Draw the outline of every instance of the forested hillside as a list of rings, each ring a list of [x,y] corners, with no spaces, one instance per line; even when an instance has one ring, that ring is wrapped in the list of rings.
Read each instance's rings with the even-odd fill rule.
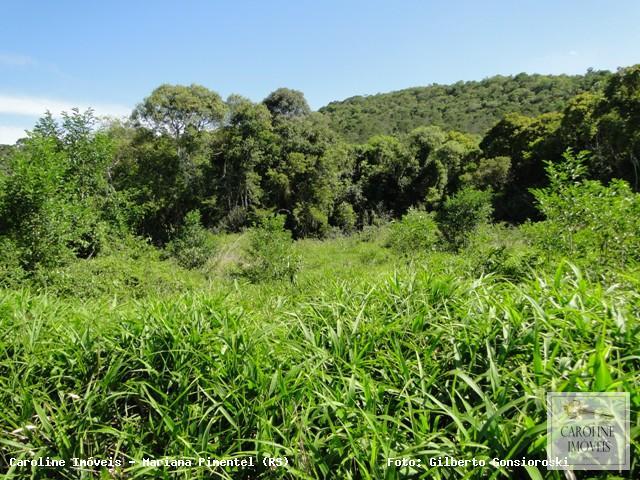
[[[392,134],[407,133],[420,125],[436,125],[448,130],[457,130],[468,133],[483,134],[507,113],[518,113],[529,116],[562,110],[569,99],[580,93],[599,90],[610,75],[608,71],[590,71],[583,75],[532,75],[523,73],[513,76],[495,76],[479,81],[458,82],[450,85],[435,84],[423,87],[415,87],[393,92],[366,96],[355,96],[342,101],[334,101],[319,110],[329,118],[331,127],[349,141],[361,142],[376,134]]]

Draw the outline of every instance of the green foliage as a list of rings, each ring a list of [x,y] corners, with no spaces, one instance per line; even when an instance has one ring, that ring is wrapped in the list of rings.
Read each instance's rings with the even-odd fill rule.
[[[427,478],[446,480],[463,476],[471,480],[527,478],[523,468],[495,468],[488,463],[492,458],[546,460],[544,432],[547,418],[544,394],[548,391],[630,391],[632,426],[638,423],[640,335],[637,272],[628,275],[628,283],[607,288],[582,276],[580,269],[564,267],[518,284],[489,277],[468,280],[461,271],[443,272],[431,266],[377,275],[350,276],[340,281],[326,274],[300,291],[279,283],[225,287],[221,292],[158,293],[134,302],[109,297],[89,303],[26,292],[0,292],[0,403],[3,407],[0,425],[4,434],[0,460],[4,464],[28,451],[55,458],[105,458],[105,447],[126,463],[122,468],[94,467],[95,475],[146,478],[151,470],[140,463],[145,458],[224,458],[239,453],[257,457],[252,479],[419,478],[407,468],[387,467],[387,458],[420,458],[424,466],[432,455],[486,460],[486,467],[432,468]],[[241,478],[248,470],[192,466],[157,475],[180,478]],[[29,467],[3,471],[7,480],[77,477],[76,470]],[[262,458],[286,456],[290,466],[274,469],[262,466]],[[634,455],[627,478],[638,478],[640,466]],[[564,479],[563,471],[539,471],[548,480]],[[125,266],[114,264],[115,270],[101,270],[105,280]],[[630,430],[634,450],[640,439],[637,427]],[[322,246],[332,253],[346,244]]]
[[[82,114],[76,110],[64,117],[60,126],[49,115],[43,118],[22,145],[11,154],[8,163],[8,172],[2,175],[0,183],[0,236],[5,236],[15,245],[21,267],[26,271],[33,273],[60,265],[74,257],[91,257],[104,247],[108,231],[120,231],[118,195],[108,181],[107,174],[113,153],[110,141],[102,132],[93,132],[94,120],[91,111]]]
[[[596,110],[597,122],[597,132],[593,142],[595,146],[594,153],[598,159],[597,166],[603,166],[608,174],[605,178],[620,178],[629,182],[637,192],[640,187],[640,64],[618,70],[605,86],[604,97],[598,105]]]
[[[120,141],[118,160],[114,169],[114,181],[118,189],[130,200],[131,222],[137,234],[150,237],[159,245],[167,241],[170,233],[176,229],[187,212],[203,205],[206,196],[211,194],[205,187],[205,178],[209,160],[211,135],[223,124],[227,107],[218,94],[201,86],[161,85],[134,110],[132,116],[134,132],[130,136],[126,130],[112,132]],[[215,196],[208,199],[208,203],[215,205]]]
[[[439,230],[433,214],[411,208],[400,220],[396,221],[391,224],[388,238],[388,245],[397,253],[404,256],[412,257],[423,255],[434,250],[441,239]]]
[[[488,131],[480,145],[485,158],[508,157],[510,165],[508,178],[499,191],[499,198],[506,199],[497,203],[496,216],[501,219],[513,222],[521,222],[529,218],[534,218],[537,212],[533,206],[534,200],[529,191],[531,188],[543,186],[547,181],[543,161],[559,157],[563,151],[558,134],[560,128],[562,116],[556,113],[549,113],[532,118],[517,114],[508,114]]]
[[[0,236],[0,288],[18,288],[27,277],[27,273],[24,269],[21,262],[23,255],[15,241],[7,237]]]
[[[293,217],[295,224],[295,230],[298,235],[302,237],[316,237],[323,238],[328,232],[329,227],[327,214],[317,207],[306,203],[301,203],[296,206],[293,211]]]
[[[307,115],[311,112],[310,108],[302,92],[301,91],[285,88],[279,88],[267,96],[263,101],[264,104],[275,118],[282,117],[288,118],[301,117]]]
[[[499,190],[506,185],[511,167],[511,158],[504,155],[492,158],[482,158],[476,163],[471,163],[465,166],[465,173],[459,177],[463,185],[468,185],[478,189],[490,189]]]
[[[206,177],[207,189],[215,200],[214,217],[221,218],[234,209],[239,208],[247,212],[258,207],[262,199],[263,191],[261,183],[263,171],[277,152],[277,138],[273,133],[270,114],[264,105],[256,105],[245,99],[235,98],[230,109],[230,117],[226,126],[220,130],[218,136],[214,139],[213,152]]]
[[[481,226],[470,236],[467,246],[461,253],[468,261],[474,274],[478,276],[488,274],[493,274],[512,281],[520,281],[533,277],[537,271],[544,268],[543,263],[543,256],[539,250],[530,244],[529,237],[520,229],[501,224],[486,224]]]
[[[215,254],[215,242],[211,233],[206,230],[202,225],[200,212],[195,210],[190,212],[185,216],[184,223],[178,231],[174,238],[166,245],[166,251],[171,256],[182,266],[189,269],[193,269],[201,267]]]
[[[477,227],[487,222],[490,218],[492,212],[491,201],[491,193],[488,191],[480,191],[472,188],[466,187],[447,199],[437,213],[436,220],[444,238],[450,247],[455,250],[462,248],[466,245],[471,234],[475,231]]]
[[[356,150],[356,176],[354,180],[361,194],[359,205],[359,210],[373,212],[378,211],[399,213],[403,211],[407,195],[418,168],[417,161],[409,153],[406,147],[397,138],[389,136],[375,136]]]
[[[225,112],[225,105],[218,94],[202,86],[194,84],[190,86],[163,84],[157,88],[137,106],[132,115],[133,120],[139,124],[153,130],[157,133],[170,135],[178,140],[188,135],[218,126],[222,122]]]
[[[310,113],[300,92],[281,91],[260,105],[232,95],[223,106],[217,94],[200,87],[161,86],[135,110],[134,123],[114,123],[105,131],[97,128],[90,113],[73,112],[60,123],[47,114],[25,141],[0,152],[0,363],[0,463],[13,456],[156,458],[226,458],[239,453],[259,457],[255,471],[188,469],[157,474],[185,478],[382,478],[389,480],[423,476],[437,480],[494,478],[561,478],[560,472],[501,468],[413,471],[386,467],[387,458],[434,456],[546,459],[544,391],[629,391],[633,407],[638,407],[640,199],[622,178],[633,182],[638,159],[638,66],[612,75],[591,72],[583,77],[515,76],[346,101],[348,107],[369,109],[337,121],[348,135],[366,142],[357,146],[339,142],[329,126],[332,114]],[[502,215],[522,221],[535,199],[545,220],[523,226],[489,225],[492,193]],[[76,472],[31,469],[2,471],[7,478],[71,478]],[[110,479],[149,476],[143,466],[125,463],[124,468],[86,473]],[[260,458],[286,455],[289,466],[274,470],[263,468]],[[240,232],[258,218],[260,223],[245,234],[212,235],[205,226]],[[150,237],[178,261],[163,259],[161,251],[126,230]],[[441,129],[458,123],[464,131],[483,131],[498,120],[484,137]],[[634,456],[628,478],[638,478],[639,463]],[[360,232],[320,241],[338,228],[347,233]],[[434,251],[442,236],[452,251]],[[638,428],[632,430],[632,448],[638,450]],[[566,105],[566,100],[577,91],[587,91]],[[632,408],[632,425],[638,425],[637,408]],[[250,282],[239,281],[238,269]]]
[[[430,100],[425,108],[436,108],[440,115],[464,117],[456,102],[466,100],[480,116],[494,116],[484,137],[441,129],[450,122],[421,122],[409,128],[392,127],[391,134],[368,137],[362,145],[350,145],[340,142],[331,130],[331,108],[322,111],[326,114],[310,113],[301,92],[280,88],[259,105],[235,94],[228,98],[224,109],[212,108],[219,100],[214,93],[193,87],[161,86],[136,109],[133,133],[116,134],[118,146],[113,178],[128,212],[127,219],[137,234],[151,237],[157,244],[164,244],[189,210],[200,209],[206,226],[238,232],[252,223],[260,209],[286,213],[286,225],[296,237],[326,235],[343,220],[334,214],[338,205],[346,203],[352,206],[358,227],[383,219],[400,218],[410,207],[438,209],[444,200],[465,186],[495,191],[495,218],[515,223],[539,218],[530,189],[546,186],[545,161],[559,157],[567,146],[584,145],[595,148],[587,169],[590,177],[608,181],[614,175],[621,175],[635,185],[634,94],[634,68],[613,74],[589,71],[584,77],[520,75],[454,85],[427,87],[428,95],[395,92],[393,107],[382,110],[403,109],[414,101]],[[434,98],[447,105],[438,109]],[[377,102],[377,95],[362,102]],[[354,98],[344,104],[360,104]],[[153,133],[140,127],[153,127]],[[414,115],[421,108],[410,108]],[[581,94],[571,99],[571,93]]]
[[[483,134],[507,113],[518,113],[528,116],[536,116],[544,113],[561,111],[572,97],[580,93],[598,90],[610,76],[610,72],[591,71],[581,76],[528,75],[523,73],[513,76],[495,76],[480,81],[460,82],[450,85],[433,85],[362,97],[358,96],[337,102],[332,102],[319,110],[330,119],[332,127],[346,139],[353,142],[363,142],[375,135],[403,134],[423,125],[436,125],[448,130],[457,130],[470,133]]]
[[[58,150],[54,139],[39,137],[32,137],[25,147],[12,156],[10,162],[10,173],[4,180],[0,203],[2,224],[1,233],[15,244],[21,266],[27,271],[35,271],[41,268],[50,268],[69,258],[73,254],[68,246],[73,234],[72,216],[68,199],[72,196],[63,180],[67,170],[66,157]]]
[[[62,267],[48,271],[31,283],[32,288],[43,291],[52,296],[86,300],[99,303],[100,299],[116,300],[141,299],[157,296],[175,295],[185,291],[200,288],[202,280],[195,270],[184,270],[174,262],[163,260],[162,252],[139,239],[123,238],[117,248],[113,248],[94,258],[72,260]]]
[[[640,244],[640,195],[632,192],[628,184],[621,180],[614,180],[607,186],[592,180],[585,180],[581,178],[587,170],[585,163],[588,156],[585,151],[575,155],[570,151],[566,151],[563,157],[563,161],[557,164],[548,162],[547,169],[550,180],[550,186],[544,189],[536,189],[533,193],[546,220],[530,227],[538,244],[548,252],[565,255],[572,259],[581,258],[590,263],[622,266],[633,260],[639,260]]]
[[[357,216],[351,204],[347,202],[340,202],[335,208],[333,212],[333,224],[340,228],[344,233],[351,233],[355,230],[357,222]]]
[[[247,251],[247,262],[242,269],[242,273],[253,282],[260,282],[270,280],[288,280],[293,282],[301,266],[301,259],[295,250],[290,232],[284,228],[285,222],[285,217],[281,215],[264,216],[258,226],[249,230],[249,243]]]

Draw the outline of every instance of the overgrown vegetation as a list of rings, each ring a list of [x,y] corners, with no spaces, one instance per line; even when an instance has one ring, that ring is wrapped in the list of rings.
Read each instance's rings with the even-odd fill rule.
[[[401,220],[395,222],[390,227],[388,242],[389,246],[398,253],[405,256],[414,256],[424,254],[434,250],[438,245],[440,241],[440,232],[437,224],[432,214],[422,211],[412,209],[403,216]]]
[[[215,241],[212,234],[205,229],[201,223],[201,216],[199,211],[195,210],[188,213],[185,217],[184,224],[179,230],[173,239],[166,245],[166,250],[169,255],[175,258],[180,265],[186,268],[198,268],[203,266],[215,254]]]
[[[286,279],[293,282],[300,267],[300,258],[294,248],[291,233],[284,228],[285,220],[283,216],[264,216],[259,225],[248,232],[249,244],[247,251],[247,262],[242,269],[242,274],[254,282],[269,280],[281,280]]]
[[[640,423],[640,269],[640,196],[637,192],[639,66],[611,75],[588,73],[594,91],[571,99],[565,110],[533,118],[507,114],[481,138],[427,124],[399,136],[377,135],[356,146],[339,140],[322,114],[310,112],[301,92],[280,88],[259,105],[235,95],[225,101],[204,87],[161,86],[135,110],[130,123],[96,126],[91,113],[70,112],[60,123],[47,115],[28,137],[0,155],[0,403],[0,462],[38,457],[124,459],[124,466],[78,470],[0,467],[7,478],[383,478],[389,480],[404,478],[565,478],[563,473],[535,468],[400,468],[386,465],[390,458],[545,459],[546,391],[625,391],[631,393],[632,470],[613,475],[576,473],[577,478],[637,478]],[[287,467],[240,470],[179,467],[153,470],[127,460],[174,458],[230,458],[242,456],[287,456]]]

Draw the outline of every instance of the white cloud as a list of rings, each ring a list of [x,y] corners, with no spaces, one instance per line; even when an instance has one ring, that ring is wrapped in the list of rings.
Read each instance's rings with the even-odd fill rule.
[[[37,62],[31,57],[23,55],[10,54],[6,53],[0,53],[0,65],[7,66],[28,66],[35,65]]]
[[[89,104],[85,102],[73,102],[40,97],[18,96],[6,95],[0,94],[0,114],[21,115],[28,116],[41,117],[48,109],[54,116],[58,116],[64,111],[69,112],[72,108],[77,107],[82,111],[92,107],[96,116],[105,116],[120,117],[129,115],[131,111],[129,107],[113,104]]]
[[[0,144],[14,144],[18,139],[26,136],[25,129],[20,127],[6,126],[0,126]]]

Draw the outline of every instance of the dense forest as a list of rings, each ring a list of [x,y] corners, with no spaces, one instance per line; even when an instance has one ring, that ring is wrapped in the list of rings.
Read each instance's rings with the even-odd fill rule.
[[[346,143],[332,128],[327,116],[310,110],[302,92],[281,88],[257,104],[235,94],[223,102],[218,94],[202,86],[161,85],[137,106],[129,121],[98,126],[91,112],[69,112],[60,123],[50,115],[43,117],[30,134],[9,152],[5,146],[1,157],[0,230],[4,252],[29,273],[69,256],[93,256],[99,251],[105,234],[125,231],[164,246],[183,226],[187,213],[193,212],[204,227],[233,232],[252,226],[269,212],[285,215],[285,226],[296,237],[324,237],[337,232],[348,232],[401,216],[411,208],[437,212],[459,192],[487,192],[493,199],[494,219],[514,223],[539,218],[532,189],[546,186],[545,164],[558,161],[568,149],[584,157],[585,178],[606,182],[618,177],[638,189],[640,67],[634,66],[612,75],[592,72],[583,77],[518,76],[513,79],[495,78],[483,82],[431,88],[424,92],[459,91],[464,105],[481,104],[489,94],[498,102],[511,97],[490,94],[493,90],[520,92],[512,99],[526,110],[538,102],[547,110],[561,105],[563,109],[532,116],[507,112],[482,136],[426,124],[398,135],[374,135],[362,144]],[[489,116],[509,109],[510,102],[482,109]],[[401,108],[404,96],[393,94],[388,100]],[[466,115],[453,108],[450,114],[467,123]],[[41,231],[36,240],[26,233],[35,227]],[[589,89],[567,100],[569,93]],[[521,98],[539,99],[528,103]]]
[[[543,479],[640,479],[640,268],[640,64],[609,73],[591,72],[579,77],[526,75],[418,89],[347,101],[312,113],[302,92],[281,87],[258,104],[235,94],[226,99],[202,85],[161,85],[141,100],[127,120],[100,120],[90,111],[73,110],[58,118],[46,113],[25,138],[0,149],[0,406],[0,475],[9,479],[131,478],[316,479]],[[631,465],[626,471],[564,472],[535,464],[500,464],[495,461],[547,460],[545,392],[629,392]],[[55,469],[28,464],[29,459],[95,459],[93,465]],[[200,459],[254,459],[253,468],[201,466]],[[427,463],[434,458],[479,459],[484,466],[438,467]],[[193,461],[190,465],[149,467],[144,459]],[[263,460],[280,459],[277,468]]]
[[[546,113],[562,111],[570,99],[581,93],[599,91],[610,76],[610,71],[590,71],[583,75],[546,75],[522,73],[514,76],[495,76],[479,81],[459,82],[449,85],[434,85],[410,88],[394,92],[365,96],[355,96],[342,101],[332,102],[319,110],[329,117],[331,127],[349,142],[363,142],[374,135],[404,134],[422,125],[435,125],[447,130],[456,130],[468,133],[484,134],[506,114],[515,113],[533,117]]]

